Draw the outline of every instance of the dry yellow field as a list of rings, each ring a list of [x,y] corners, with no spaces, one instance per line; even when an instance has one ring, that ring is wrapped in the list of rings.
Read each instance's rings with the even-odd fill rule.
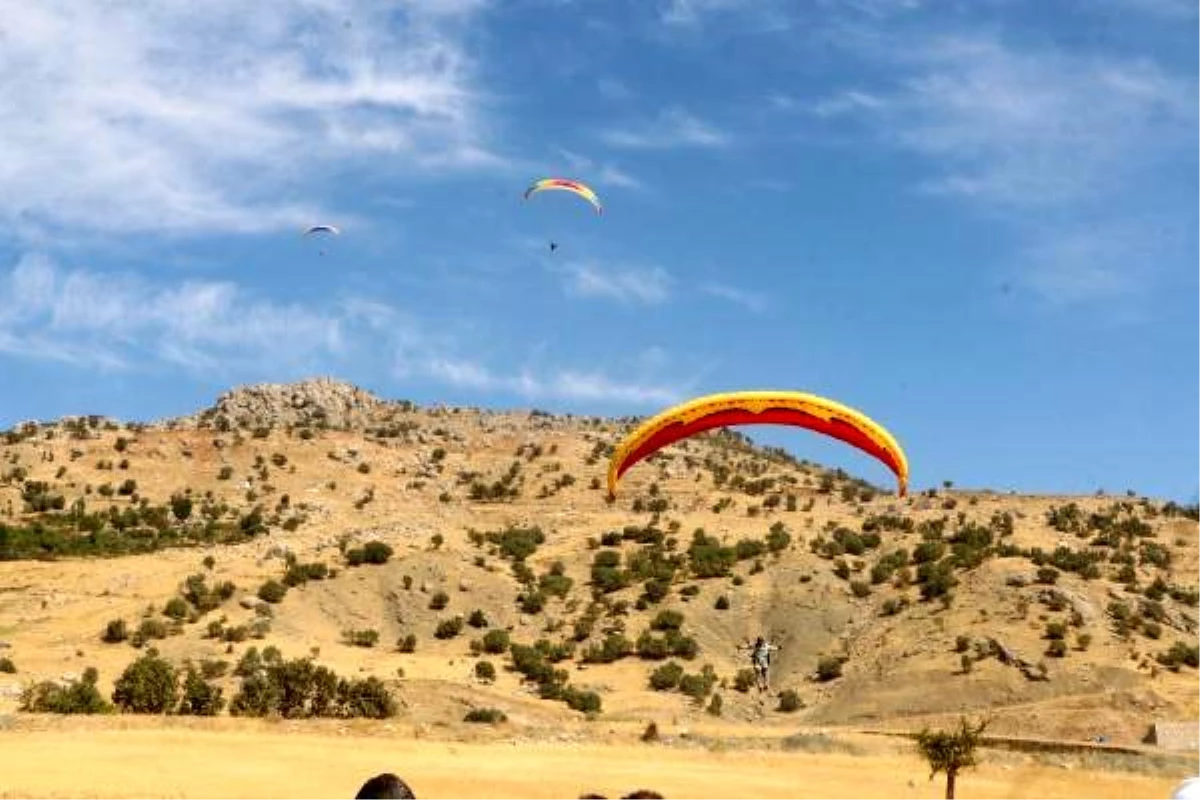
[[[850,735],[843,740],[862,754],[813,753],[649,745],[627,741],[533,742],[506,740],[475,742],[424,739],[393,726],[206,720],[199,721],[136,719],[96,720],[25,718],[0,735],[0,795],[7,797],[353,797],[363,779],[388,770],[403,776],[419,797],[576,797],[587,791],[616,797],[639,788],[652,788],[667,797],[942,797],[942,777],[931,782],[921,761],[892,742]],[[982,766],[960,777],[958,797],[1089,797],[1102,798],[1167,797],[1186,770],[1174,777],[1091,770],[1069,760],[1044,764],[1029,756],[989,751]]]

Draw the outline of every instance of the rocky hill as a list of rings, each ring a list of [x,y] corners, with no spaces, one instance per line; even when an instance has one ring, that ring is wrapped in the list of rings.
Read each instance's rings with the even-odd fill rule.
[[[754,444],[733,432],[706,435],[674,445],[627,474],[619,501],[606,504],[602,485],[609,453],[634,421],[417,406],[383,400],[347,383],[320,380],[237,388],[197,415],[149,425],[89,417],[22,425],[4,435],[0,458],[0,652],[17,671],[0,675],[0,708],[16,709],[21,689],[34,681],[76,678],[94,665],[103,696],[134,658],[151,647],[175,665],[204,664],[229,699],[245,688],[231,670],[252,649],[277,648],[285,658],[311,657],[342,675],[378,677],[414,720],[460,726],[466,708],[496,708],[530,731],[587,711],[614,724],[714,718],[784,729],[804,724],[909,729],[967,712],[993,715],[995,733],[1137,743],[1155,720],[1196,720],[1197,511],[1138,497],[1021,496],[938,488],[900,500],[859,480]],[[769,694],[747,690],[738,644],[762,632],[781,642]]]

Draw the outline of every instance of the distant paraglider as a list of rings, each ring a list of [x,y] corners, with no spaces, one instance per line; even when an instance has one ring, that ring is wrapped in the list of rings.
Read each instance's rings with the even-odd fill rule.
[[[608,498],[613,501],[620,477],[635,464],[674,442],[717,427],[752,424],[780,424],[797,426],[823,433],[853,446],[878,459],[894,473],[899,482],[898,493],[903,497],[907,491],[908,465],[904,452],[888,431],[860,412],[831,400],[805,393],[789,391],[745,391],[700,397],[665,410],[642,424],[622,441],[611,458],[608,474]]]
[[[598,214],[603,214],[603,208],[597,195],[590,187],[583,183],[576,180],[554,177],[537,180],[528,187],[524,194],[526,200],[533,195],[542,191],[555,190],[570,192],[590,202]]]
[[[303,235],[306,237],[318,234],[323,234],[327,235],[340,236],[341,232],[339,228],[332,225],[320,224],[311,226],[305,230]],[[323,249],[319,250],[320,255],[324,256],[326,252]]]
[[[564,191],[577,195],[590,203],[595,209],[598,215],[603,213],[603,208],[597,195],[588,185],[576,180],[557,177],[551,177],[538,180],[529,186],[524,193],[524,199],[527,200],[533,195],[543,191],[553,190]],[[551,241],[548,248],[551,253],[555,252],[560,246],[557,242]]]

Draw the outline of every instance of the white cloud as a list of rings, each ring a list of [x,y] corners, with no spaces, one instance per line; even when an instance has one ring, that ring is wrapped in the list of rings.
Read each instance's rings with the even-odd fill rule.
[[[683,393],[661,382],[618,379],[600,370],[560,366],[544,370],[499,371],[458,353],[479,348],[443,332],[444,326],[427,324],[386,303],[359,296],[335,301],[324,307],[264,299],[233,283],[193,281],[170,284],[157,283],[136,275],[64,269],[42,255],[27,255],[8,274],[0,273],[0,357],[59,362],[84,370],[159,374],[176,372],[208,379],[257,380],[347,370],[382,359],[395,378],[417,379],[484,392],[502,392],[532,399],[551,398],[641,405],[670,402]],[[662,374],[668,359],[659,351],[649,351],[628,365],[632,372]]]
[[[899,90],[882,95],[860,91],[845,92],[818,102],[814,112],[827,116],[869,112],[881,136],[896,145],[927,157],[941,174],[924,184],[933,192],[963,195],[1003,207],[1030,209],[1070,204],[1112,193],[1137,172],[1164,155],[1163,146],[1194,138],[1196,113],[1194,81],[1167,74],[1150,61],[1085,58],[1060,51],[1019,51],[990,38],[960,36],[943,38],[910,50],[913,74],[901,80]]]
[[[878,44],[862,51],[888,70],[889,89],[846,91],[813,106],[814,113],[830,119],[863,121],[881,141],[920,157],[928,172],[921,191],[963,199],[1010,222],[1021,239],[1021,281],[1048,298],[1064,302],[1098,299],[1130,291],[1163,269],[1162,264],[1177,264],[1186,248],[1177,242],[1169,252],[1158,240],[1162,226],[1149,218],[1176,219],[1180,210],[1162,197],[1163,178],[1184,163],[1195,170],[1196,76],[1169,72],[1148,57],[1099,56],[1055,48],[1021,49],[985,36],[946,36]]]
[[[670,0],[661,8],[661,18],[663,22],[672,25],[695,25],[702,16],[716,12],[735,10],[750,5],[749,0]]]
[[[717,297],[741,306],[752,312],[760,313],[766,309],[768,303],[766,295],[718,283],[707,283],[700,286],[701,291],[712,296]]]
[[[658,304],[667,300],[672,282],[669,274],[661,267],[642,268],[574,263],[566,266],[561,270],[567,279],[566,287],[569,293],[586,297],[605,297],[628,303]]]
[[[641,189],[645,186],[640,180],[612,163],[606,162],[602,164],[584,155],[562,148],[558,148],[569,169],[575,171],[583,173],[589,176],[588,180],[598,186],[615,186],[623,188]]]
[[[630,128],[614,128],[601,133],[601,138],[612,146],[633,149],[665,149],[681,147],[720,147],[729,144],[731,139],[728,134],[679,108],[664,109],[654,121]]]
[[[15,356],[63,361],[82,367],[109,369],[134,369],[170,363],[191,372],[244,368],[272,364],[302,366],[342,351],[344,318],[295,305],[259,300],[232,283],[188,281],[174,286],[156,286],[134,275],[103,274],[80,270],[65,271],[41,255],[25,256],[0,284],[0,350]]]
[[[473,83],[473,68],[460,39],[460,28],[481,2],[406,2],[403,14],[366,0],[320,0],[251,4],[225,0],[147,6],[127,0],[100,5],[54,0],[32,4],[0,0],[4,26],[0,39],[0,181],[0,226],[23,231],[35,226],[113,232],[136,231],[187,232],[208,229],[259,231],[296,226],[319,216],[318,190],[330,169],[357,165],[439,167],[492,165]]]
[[[822,117],[832,117],[852,112],[879,109],[884,106],[884,101],[874,95],[866,92],[852,90],[848,90],[832,96],[822,99],[813,104],[813,112]]]
[[[1198,8],[1195,0],[1118,0],[1132,11],[1137,11],[1152,17],[1159,17],[1172,22],[1180,20],[1195,20],[1198,13]]]
[[[1045,299],[1058,304],[1117,299],[1128,300],[1144,292],[1151,283],[1148,279],[1160,270],[1162,264],[1171,258],[1171,252],[1187,252],[1189,236],[1182,234],[1176,225],[1146,220],[1124,220],[1100,225],[1076,226],[1066,230],[1047,230],[1034,234],[1032,241],[1023,249],[1015,266],[1016,278]]]
[[[606,402],[614,401],[633,405],[668,404],[677,401],[683,395],[679,389],[663,385],[619,381],[596,371],[555,370],[546,375],[538,375],[529,370],[522,370],[514,374],[498,374],[479,364],[469,360],[438,359],[428,362],[427,369],[430,375],[452,385],[473,390],[502,392],[514,394],[530,400],[561,399]]]

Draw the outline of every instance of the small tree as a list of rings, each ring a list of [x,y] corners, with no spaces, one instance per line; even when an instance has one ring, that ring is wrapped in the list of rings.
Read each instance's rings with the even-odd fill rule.
[[[115,683],[112,699],[114,704],[124,711],[136,713],[161,714],[175,709],[178,694],[177,673],[170,663],[154,655],[146,654],[129,665]]]
[[[946,800],[954,800],[957,775],[962,770],[976,765],[975,751],[980,743],[981,734],[990,722],[986,719],[976,724],[972,724],[963,716],[956,732],[922,730],[917,737],[917,745],[921,754],[928,762],[931,768],[930,781],[939,772],[946,772]]]

